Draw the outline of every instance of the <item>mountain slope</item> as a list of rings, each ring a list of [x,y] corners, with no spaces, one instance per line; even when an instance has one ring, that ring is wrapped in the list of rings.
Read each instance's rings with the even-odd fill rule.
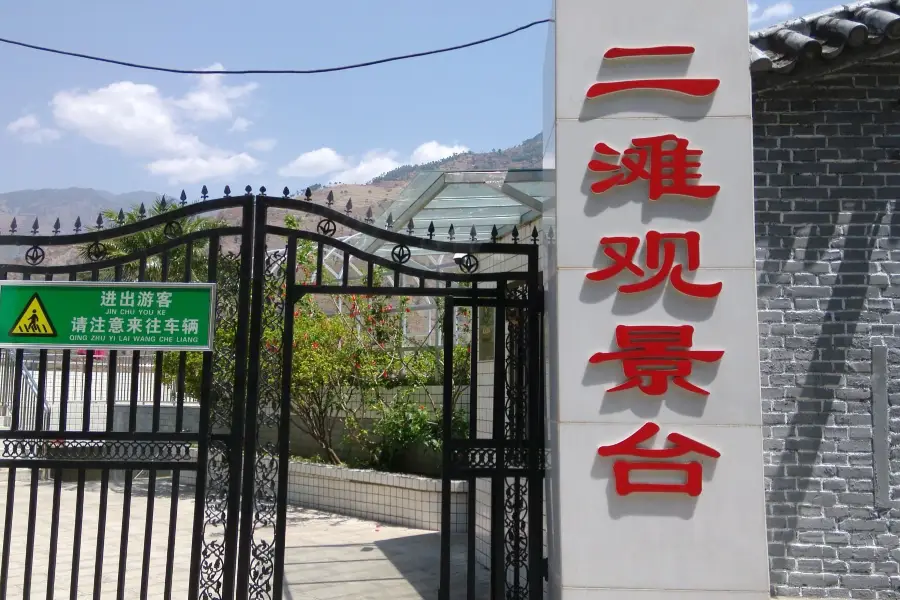
[[[20,232],[31,227],[34,218],[38,218],[42,231],[48,231],[57,217],[60,221],[63,231],[69,230],[78,216],[85,224],[93,223],[100,211],[107,209],[127,208],[137,204],[153,202],[158,196],[156,192],[139,191],[117,194],[89,188],[67,188],[63,189],[20,190],[0,194],[0,229],[6,229],[12,217],[16,217]]]
[[[452,156],[442,160],[419,165],[405,165],[391,171],[373,179],[370,183],[376,185],[387,182],[405,182],[410,180],[417,174],[424,171],[438,170],[444,171],[487,170],[527,169],[541,168],[543,156],[542,134],[539,134],[513,147],[502,150],[499,149],[481,153],[469,152]]]

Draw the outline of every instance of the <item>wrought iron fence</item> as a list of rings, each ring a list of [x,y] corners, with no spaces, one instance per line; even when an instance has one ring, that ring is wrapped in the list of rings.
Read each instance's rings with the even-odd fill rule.
[[[21,376],[21,399],[19,405],[19,428],[24,429],[35,429],[35,425],[38,414],[39,392],[37,383],[31,368],[23,358],[21,366],[17,367],[15,352],[11,350],[5,349],[0,352],[0,426],[7,429],[11,425],[16,376]],[[50,413],[48,404],[45,400],[41,412],[44,430],[48,426]]]
[[[83,426],[83,403],[85,398],[109,398],[107,374],[111,368],[118,372],[113,396],[116,404],[130,404],[132,391],[132,369],[133,353],[119,351],[115,365],[110,365],[109,355],[100,351],[93,352],[93,360],[88,360],[87,353],[71,352],[68,358],[68,371],[62,367],[66,361],[63,351],[47,350],[47,357],[43,429],[59,429],[60,405],[66,377],[68,381],[67,393],[68,413],[66,427],[67,431],[80,431]],[[19,425],[20,429],[33,429],[38,394],[37,377],[39,370],[39,352],[24,350],[21,364],[22,394]],[[0,427],[9,427],[17,372],[15,351],[5,349],[0,352]],[[140,355],[136,382],[137,406],[153,405],[155,380],[153,355]],[[90,402],[90,431],[102,431],[106,429],[107,410],[104,403]],[[162,406],[176,404],[176,386],[162,382]],[[198,405],[198,399],[185,396],[184,405]]]

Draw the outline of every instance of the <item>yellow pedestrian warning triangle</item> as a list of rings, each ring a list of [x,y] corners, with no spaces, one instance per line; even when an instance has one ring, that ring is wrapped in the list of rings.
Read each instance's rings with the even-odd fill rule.
[[[56,337],[56,331],[42,302],[36,292],[27,303],[21,314],[19,315],[9,333],[10,336],[49,337]]]

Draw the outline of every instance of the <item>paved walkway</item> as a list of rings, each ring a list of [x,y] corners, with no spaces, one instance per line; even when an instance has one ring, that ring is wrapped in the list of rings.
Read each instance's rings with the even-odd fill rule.
[[[435,599],[437,595],[439,560],[439,537],[437,533],[380,525],[376,523],[289,507],[286,541],[285,600],[396,600]],[[37,503],[30,595],[25,593],[25,573],[31,489],[30,471],[19,471],[16,481],[7,598],[46,598],[51,559],[55,555],[55,598],[70,598],[77,493],[77,484],[65,482],[61,485],[58,540],[55,551],[51,546],[54,482],[41,480],[34,490]],[[141,599],[141,578],[147,527],[147,506],[146,481],[137,481],[131,503],[128,525],[124,599]],[[168,479],[161,480],[154,499],[148,574],[148,599],[163,600],[171,503]],[[102,564],[102,600],[116,598],[123,523],[124,496],[121,483],[110,484]],[[78,565],[78,598],[92,598],[101,492],[99,482],[88,482],[84,494],[84,512]],[[176,522],[176,539],[171,599],[186,599],[194,503],[188,498],[192,490],[183,487]],[[463,538],[454,542],[453,571],[453,599],[465,599],[465,548]],[[0,531],[5,527],[8,472],[0,469]],[[480,586],[486,584],[486,572],[479,570]]]

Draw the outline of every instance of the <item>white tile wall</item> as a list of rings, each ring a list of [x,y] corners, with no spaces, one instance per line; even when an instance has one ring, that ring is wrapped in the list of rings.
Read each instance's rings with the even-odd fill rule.
[[[408,475],[299,462],[291,462],[288,471],[288,504],[387,524],[432,531],[440,531],[441,509],[441,480]],[[451,486],[451,529],[454,534],[466,532],[467,485],[466,481],[452,481]],[[184,473],[182,479],[188,486],[196,482],[194,473]]]

